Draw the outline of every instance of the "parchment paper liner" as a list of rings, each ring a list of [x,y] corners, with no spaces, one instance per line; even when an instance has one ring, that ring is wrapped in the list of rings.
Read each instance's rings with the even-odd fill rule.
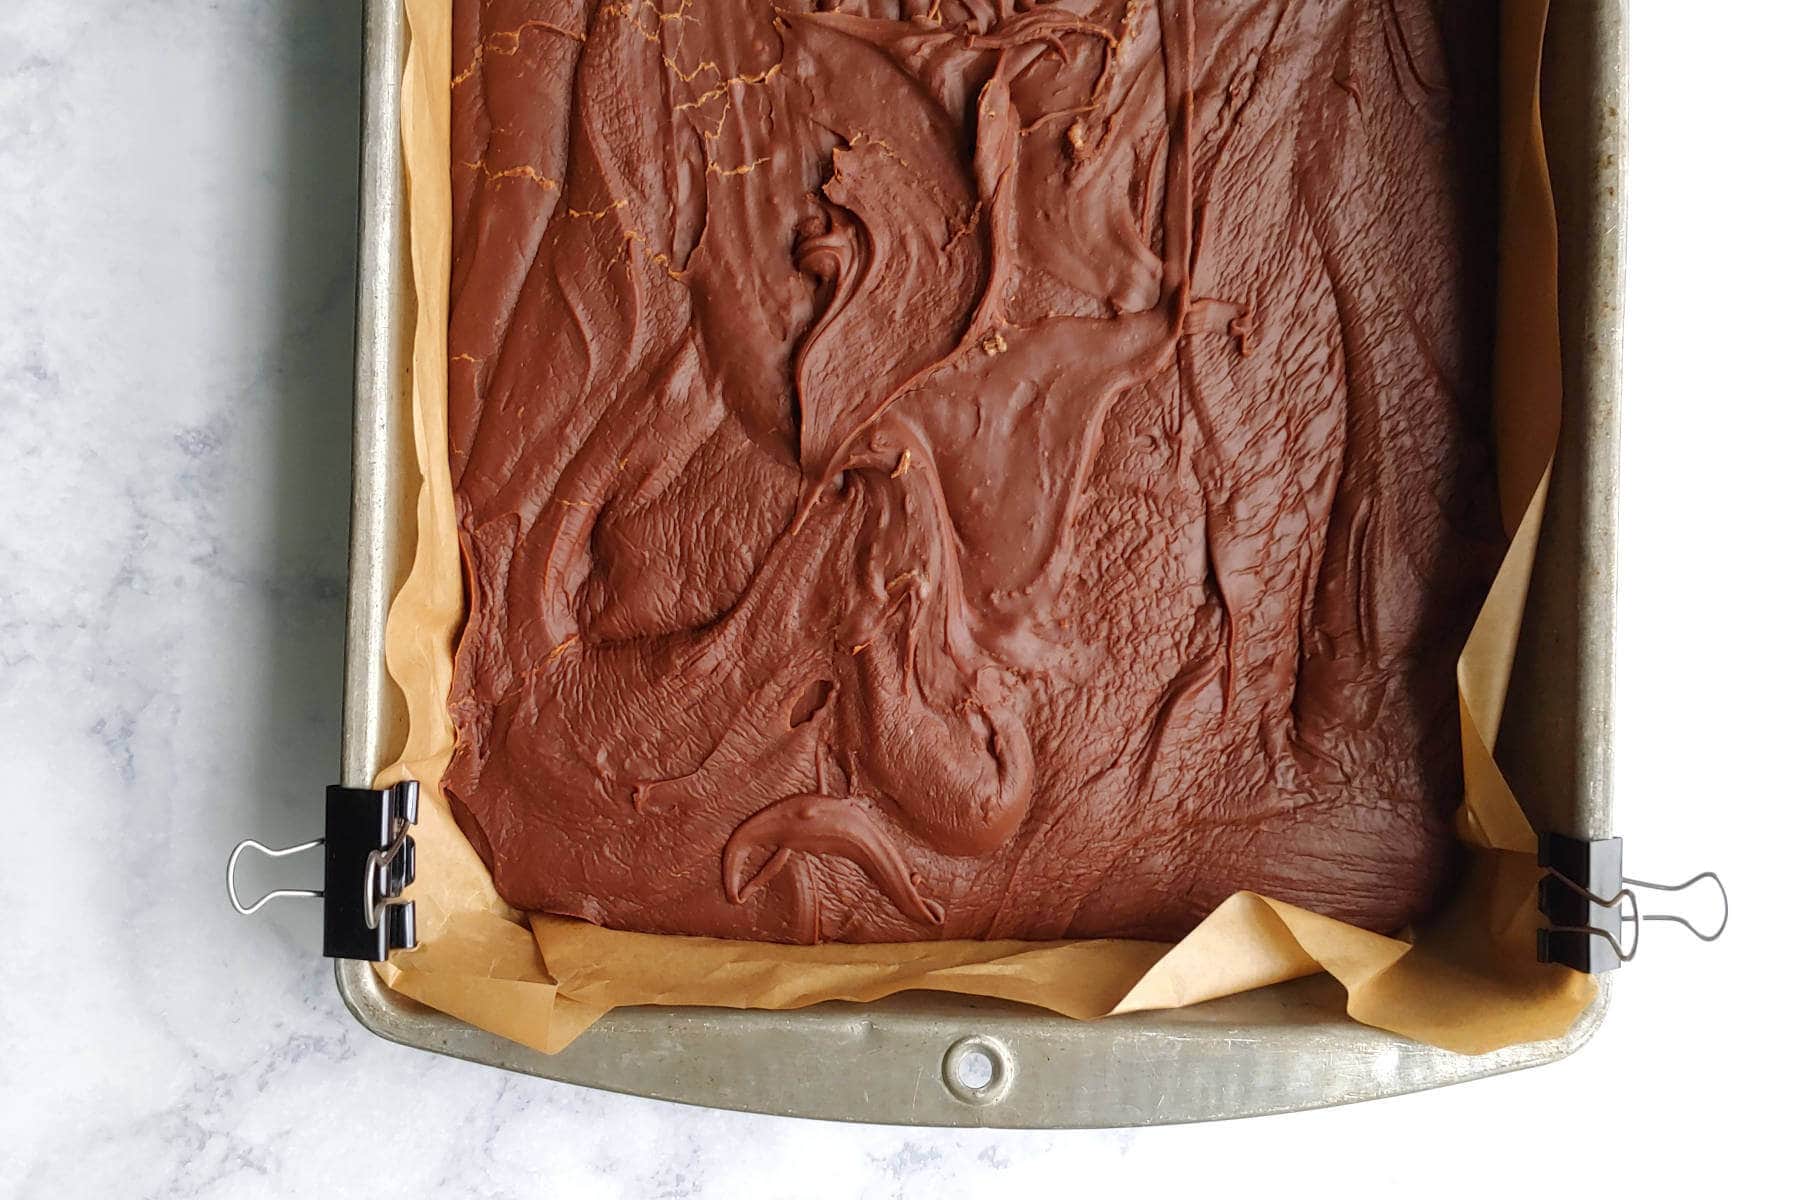
[[[411,42],[403,79],[402,122],[417,310],[412,360],[412,434],[419,474],[416,561],[389,611],[387,666],[405,698],[410,730],[399,760],[382,772],[382,784],[411,776],[423,785],[417,901],[421,947],[378,968],[395,990],[482,1028],[545,1052],[557,1052],[612,1007],[643,1004],[785,1009],[832,999],[867,1001],[908,989],[929,989],[1018,1000],[1076,1018],[1184,1006],[1325,970],[1343,985],[1350,1018],[1455,1051],[1474,1053],[1564,1034],[1594,995],[1590,977],[1535,962],[1535,835],[1492,757],[1534,554],[1561,408],[1555,224],[1538,109],[1538,69],[1548,0],[1502,5],[1501,236],[1495,390],[1502,510],[1513,541],[1458,664],[1466,796],[1455,829],[1471,852],[1454,900],[1408,944],[1247,892],[1237,893],[1178,944],[1099,940],[1054,943],[957,941],[886,945],[800,947],[611,931],[566,918],[515,912],[499,898],[486,869],[452,819],[437,785],[454,741],[446,704],[463,601],[446,441],[446,337],[451,222],[449,204],[449,0],[407,0]]]

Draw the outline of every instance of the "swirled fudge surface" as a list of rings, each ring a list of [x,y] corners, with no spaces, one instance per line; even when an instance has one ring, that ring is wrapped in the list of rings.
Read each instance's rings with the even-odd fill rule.
[[[1431,906],[1449,867],[1448,813],[1460,793],[1454,660],[1500,551],[1487,418],[1492,299],[1491,31],[1460,7],[1417,0],[795,0],[458,0],[454,18],[449,446],[470,605],[451,688],[457,747],[443,782],[457,815],[510,903],[632,930],[786,941],[1181,935],[1235,889],[1250,888],[1377,930],[1397,928]]]

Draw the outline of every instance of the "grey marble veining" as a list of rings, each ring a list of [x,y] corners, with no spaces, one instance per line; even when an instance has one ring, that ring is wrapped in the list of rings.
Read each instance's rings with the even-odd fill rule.
[[[1659,1032],[1657,963],[1633,970],[1635,991],[1594,1047],[1564,1066],[1374,1106],[1199,1129],[1023,1134],[848,1127],[697,1110],[563,1087],[397,1048],[368,1036],[345,1014],[317,952],[317,912],[297,903],[242,921],[225,905],[221,874],[228,847],[247,834],[278,844],[318,832],[321,790],[336,771],[346,508],[360,9],[351,0],[0,0],[0,814],[0,1197],[522,1196],[683,1197],[1159,1197],[1265,1189],[1272,1172],[1310,1192],[1393,1194],[1414,1171],[1479,1160],[1458,1195],[1524,1194],[1539,1165],[1506,1149],[1538,1141],[1537,1117],[1616,1090],[1634,1099],[1726,1055]],[[1746,1124],[1705,1090],[1681,1120],[1713,1123],[1672,1149],[1691,1172]],[[1717,1001],[1677,953],[1659,986],[1686,986],[1696,1006]],[[304,860],[256,879],[302,883],[317,865]],[[1638,1127],[1620,1124],[1611,1143],[1642,1157]]]

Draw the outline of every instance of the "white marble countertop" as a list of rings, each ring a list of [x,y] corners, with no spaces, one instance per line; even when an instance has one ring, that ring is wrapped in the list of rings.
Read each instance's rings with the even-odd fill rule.
[[[1759,148],[1794,112],[1778,58],[1799,30],[1754,40],[1638,5],[1632,369],[1621,659],[1619,786],[1637,867],[1658,876],[1711,865],[1734,875],[1737,926],[1711,951],[1652,935],[1594,1046],[1552,1068],[1374,1105],[1229,1125],[1145,1131],[1019,1134],[851,1127],[695,1110],[515,1077],[379,1042],[348,1018],[316,953],[317,914],[302,904],[251,922],[230,913],[220,885],[225,852],[242,835],[277,843],[313,835],[337,758],[355,215],[359,6],[346,0],[9,0],[0,7],[0,704],[8,841],[0,863],[0,1097],[0,1195],[30,1197],[406,1195],[700,1197],[1199,1195],[1270,1178],[1355,1196],[1464,1167],[1458,1195],[1514,1194],[1549,1180],[1591,1180],[1605,1159],[1559,1121],[1585,1111],[1619,1190],[1666,1194],[1703,1182],[1720,1159],[1751,1165],[1778,1141],[1770,1096],[1788,1092],[1795,1064],[1778,998],[1795,980],[1767,951],[1788,900],[1774,860],[1795,848],[1796,786],[1756,751],[1792,723],[1793,701],[1767,683],[1774,655],[1793,673],[1792,648],[1765,633],[1791,607],[1792,522],[1776,556],[1753,514],[1793,513],[1794,372],[1757,348],[1793,344],[1792,168]],[[1669,638],[1721,597],[1735,598],[1734,618],[1705,627],[1704,653]],[[1700,89],[1687,85],[1684,63],[1742,63]],[[1769,115],[1760,136],[1711,123],[1731,112]],[[1724,532],[1702,518],[1719,509],[1752,515]],[[1695,237],[1728,196],[1733,221]],[[1695,458],[1676,488],[1660,465]]]

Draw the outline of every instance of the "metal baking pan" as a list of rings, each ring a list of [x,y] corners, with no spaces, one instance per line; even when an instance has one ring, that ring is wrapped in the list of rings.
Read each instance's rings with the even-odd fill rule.
[[[833,1003],[791,1012],[642,1008],[615,1010],[557,1056],[540,1055],[388,992],[365,962],[339,961],[337,985],[352,1014],[373,1032],[399,1043],[522,1072],[615,1091],[732,1109],[863,1121],[953,1126],[1104,1127],[1199,1121],[1318,1107],[1411,1092],[1551,1062],[1577,1050],[1603,1020],[1608,986],[1566,1037],[1468,1058],[1349,1022],[1329,979],[1306,979],[1189,1009],[1083,1023],[1004,1003],[917,992],[863,1005]],[[1538,703],[1507,717],[1503,762],[1537,828],[1592,839],[1611,835],[1612,594],[1625,142],[1625,0],[1551,5],[1542,105],[1560,224],[1565,426],[1515,679]],[[407,405],[411,301],[397,112],[406,35],[402,0],[367,0],[352,525],[342,781],[367,787],[404,732],[403,710],[382,665],[384,615],[412,551],[396,518],[414,502]],[[990,1074],[982,1087],[960,1072],[972,1054]]]

